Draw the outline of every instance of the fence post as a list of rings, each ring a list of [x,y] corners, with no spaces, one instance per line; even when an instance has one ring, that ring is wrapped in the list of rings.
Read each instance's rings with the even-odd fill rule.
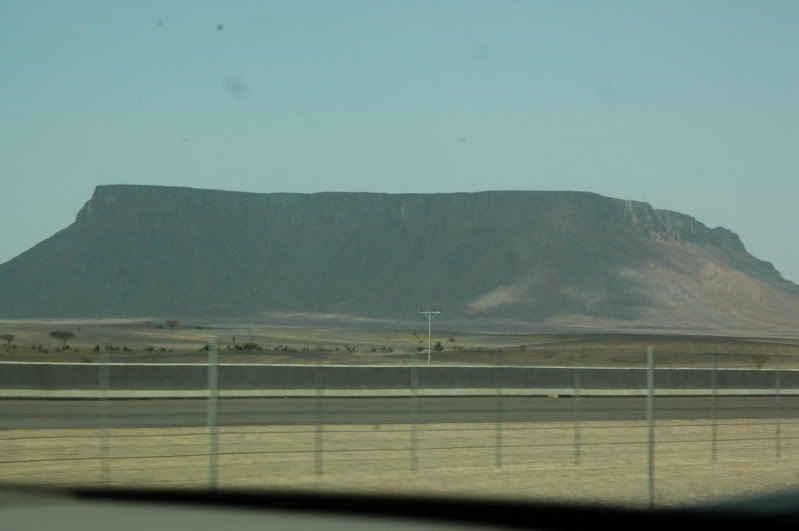
[[[109,448],[108,431],[108,393],[110,386],[110,368],[108,364],[108,356],[107,352],[103,351],[100,356],[99,381],[101,391],[100,408],[100,453],[101,483],[108,484],[110,480]]]
[[[315,402],[316,410],[315,443],[315,475],[322,476],[324,472],[324,412],[323,389],[323,381],[322,366],[317,365],[315,373],[316,398]]]
[[[503,360],[501,351],[497,351],[497,365],[495,369],[496,403],[495,428],[495,466],[498,470],[502,468],[503,454],[503,415],[504,409],[502,389],[502,366]]]
[[[573,406],[574,430],[574,465],[580,465],[581,461],[581,392],[580,369],[578,365],[574,370],[574,383]]]
[[[654,402],[654,350],[651,346],[647,348],[647,385],[648,389],[647,402],[648,438],[648,477],[649,507],[654,509],[655,499],[655,476],[654,461],[655,457],[654,453],[655,437]]]
[[[209,489],[216,489],[218,481],[218,414],[217,406],[218,396],[218,363],[217,336],[210,336],[208,342],[208,378],[207,422],[209,433],[209,451],[208,474]]]
[[[718,354],[713,354],[713,364],[711,372],[712,404],[711,420],[712,424],[712,440],[711,455],[712,461],[717,461],[717,435],[718,385],[717,377],[718,363]]]
[[[418,367],[413,364],[410,368],[411,400],[410,447],[409,457],[410,459],[410,470],[415,473],[418,465],[417,458],[417,433],[418,411]]]
[[[775,374],[775,419],[776,441],[776,445],[775,450],[777,459],[781,458],[781,371],[776,369]]]

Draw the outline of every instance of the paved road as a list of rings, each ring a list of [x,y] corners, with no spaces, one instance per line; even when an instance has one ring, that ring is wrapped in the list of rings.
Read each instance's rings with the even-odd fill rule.
[[[574,419],[575,410],[583,420],[636,420],[645,418],[645,400],[639,397],[585,398],[579,399],[579,410],[572,398],[506,397],[499,404],[495,397],[416,398],[404,398],[326,398],[320,401],[312,398],[290,398],[222,399],[219,405],[219,423],[226,425],[311,424],[318,418],[329,424],[373,424],[408,423],[415,417],[418,422],[494,422],[501,404],[501,418],[507,421],[550,421]],[[64,428],[101,426],[103,417],[107,418],[107,425],[120,427],[171,426],[200,426],[206,423],[206,400],[185,399],[181,400],[128,400],[108,401],[103,415],[103,402],[86,400],[0,400],[0,429],[25,428]],[[776,411],[774,397],[719,397],[717,417],[721,419],[748,418],[773,418]],[[660,419],[711,419],[712,399],[708,397],[663,397],[656,399],[656,417]],[[781,416],[785,418],[799,417],[799,397],[782,397],[780,403]]]

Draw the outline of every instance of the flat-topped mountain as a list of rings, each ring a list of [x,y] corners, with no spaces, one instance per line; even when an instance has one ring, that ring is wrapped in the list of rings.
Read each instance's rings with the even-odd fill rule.
[[[645,203],[608,198],[591,193],[510,191],[434,194],[377,194],[373,193],[257,194],[169,187],[120,185],[98,187],[73,224],[0,267],[0,317],[202,316],[207,317],[257,316],[270,312],[302,312],[411,320],[420,305],[441,304],[453,319],[506,320],[522,323],[601,324],[687,328],[792,327],[799,322],[799,287],[781,277],[771,264],[750,256],[736,234],[724,228],[709,228],[687,215],[652,208]]]

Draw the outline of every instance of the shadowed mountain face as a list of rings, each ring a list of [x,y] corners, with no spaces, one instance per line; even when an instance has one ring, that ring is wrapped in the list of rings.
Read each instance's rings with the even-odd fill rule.
[[[200,316],[217,317],[250,316],[267,312],[301,312],[409,319],[422,303],[442,305],[450,316],[467,319],[506,319],[519,322],[588,323],[606,322],[688,327],[793,326],[799,314],[799,287],[783,279],[772,266],[749,255],[736,235],[723,228],[710,229],[686,215],[653,209],[648,204],[573,192],[502,192],[392,195],[363,193],[256,194],[148,186],[100,186],[70,226],[0,267],[0,317]]]

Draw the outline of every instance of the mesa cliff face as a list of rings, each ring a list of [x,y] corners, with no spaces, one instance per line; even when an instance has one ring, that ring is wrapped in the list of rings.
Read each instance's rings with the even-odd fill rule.
[[[276,312],[304,312],[409,319],[420,304],[443,304],[450,316],[467,319],[508,319],[519,322],[604,322],[711,328],[721,326],[791,326],[799,306],[799,288],[781,277],[771,265],[749,255],[737,235],[724,228],[709,228],[687,215],[654,209],[647,204],[575,192],[501,192],[425,194],[324,193],[312,194],[257,194],[149,186],[100,186],[78,214],[75,223],[0,267],[0,317],[65,317],[198,315],[225,317]]]

